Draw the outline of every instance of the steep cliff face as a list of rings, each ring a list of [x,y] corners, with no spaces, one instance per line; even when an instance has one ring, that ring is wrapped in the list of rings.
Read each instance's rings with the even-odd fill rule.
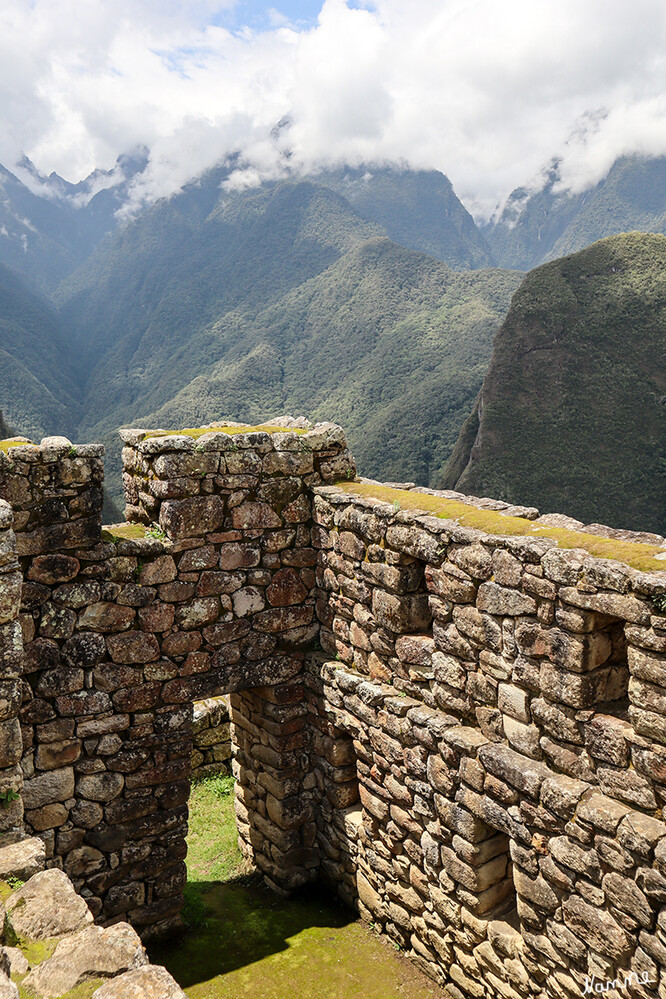
[[[75,371],[76,367],[75,356],[61,323],[48,303],[26,286],[17,274],[0,264],[0,405],[7,424],[17,433],[36,438],[58,431],[68,433],[74,429],[80,413]],[[5,438],[7,434],[0,426],[0,434]]]
[[[631,233],[605,239],[578,253],[538,268],[526,277],[496,338],[492,360],[475,409],[462,431],[441,482],[444,487],[538,505],[544,512],[563,509],[585,521],[602,521],[662,532],[666,526],[666,242],[665,236]]]
[[[561,190],[559,164],[555,161],[545,174],[542,189],[530,193],[524,188],[517,188],[509,198],[500,217],[481,230],[499,266],[528,270],[544,262],[578,251],[604,237],[634,230],[662,233],[666,232],[666,157],[646,157],[635,155],[620,157],[612,166],[607,175],[595,185],[580,192]]]

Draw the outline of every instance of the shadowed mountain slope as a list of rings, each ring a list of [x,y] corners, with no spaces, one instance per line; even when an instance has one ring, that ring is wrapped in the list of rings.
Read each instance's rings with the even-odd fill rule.
[[[0,398],[4,420],[19,434],[39,439],[46,434],[74,432],[80,417],[79,391],[73,373],[72,353],[59,320],[49,305],[27,287],[14,272],[0,264]]]
[[[528,274],[514,298],[508,315],[496,337],[492,360],[473,414],[464,427],[441,482],[443,487],[535,505],[543,512],[563,511],[586,522],[593,521],[642,530],[666,532],[666,236],[632,233],[604,239],[583,251],[542,266]]]

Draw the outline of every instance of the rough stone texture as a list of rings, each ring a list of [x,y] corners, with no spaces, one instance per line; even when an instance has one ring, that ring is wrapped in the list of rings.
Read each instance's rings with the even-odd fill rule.
[[[64,872],[55,868],[34,874],[24,885],[11,895],[6,904],[7,920],[13,931],[19,936],[35,940],[43,940],[72,933],[93,922],[93,916],[85,902],[75,891],[70,880]]]
[[[111,977],[147,965],[148,959],[140,939],[133,928],[126,923],[119,923],[107,928],[91,926],[70,935],[59,942],[52,957],[42,962],[27,977],[24,983],[26,988],[32,988],[39,995],[51,999],[62,995],[80,983],[99,977]]]
[[[587,977],[606,982],[633,971],[666,988],[666,823],[666,619],[652,598],[666,593],[666,573],[647,574],[533,537],[495,537],[327,485],[353,465],[338,427],[304,433],[209,433],[198,439],[123,430],[127,517],[164,526],[169,538],[111,542],[90,531],[75,544],[70,507],[89,483],[102,484],[99,467],[73,487],[58,479],[60,463],[72,460],[53,444],[10,469],[0,460],[0,494],[12,497],[19,561],[9,536],[12,510],[0,508],[0,554],[0,613],[0,781],[23,792],[27,829],[40,833],[48,866],[63,867],[101,924],[127,920],[144,935],[175,928],[182,900],[189,777],[224,764],[232,747],[238,829],[243,852],[281,892],[322,879],[444,986],[447,999],[514,999],[519,995],[565,999],[583,993]],[[158,969],[137,969],[98,990],[97,996],[147,996]],[[39,512],[34,492],[42,474],[53,486],[48,515]],[[490,500],[467,501],[532,520],[536,513]],[[10,805],[0,817],[10,839],[21,834]],[[630,991],[641,999],[658,994],[643,978]],[[20,614],[25,656],[16,623],[18,573],[23,577]],[[18,768],[15,719],[20,707],[23,748]],[[159,995],[179,994],[170,980]],[[230,695],[228,717],[218,699]]]
[[[217,774],[230,774],[232,754],[230,723],[230,712],[228,697],[218,697],[194,702],[194,707],[192,727],[193,743],[191,762],[191,779],[195,780],[205,776]]]
[[[102,986],[93,993],[93,999],[187,999],[185,994],[165,968],[158,966],[150,966],[130,971]]]
[[[11,876],[27,882],[33,875],[43,870],[45,866],[45,846],[43,840],[37,837],[31,837],[0,847],[0,880]]]

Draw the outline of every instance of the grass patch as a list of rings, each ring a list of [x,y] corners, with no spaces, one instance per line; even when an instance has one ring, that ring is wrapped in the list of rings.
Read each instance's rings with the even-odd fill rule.
[[[102,530],[101,540],[115,542],[121,540],[144,540],[148,536],[153,536],[147,533],[150,529],[145,525],[137,523],[130,523],[121,525],[110,525]]]
[[[196,439],[206,434],[217,433],[224,433],[230,435],[248,434],[257,432],[274,433],[293,433],[301,435],[308,432],[302,428],[289,428],[263,424],[254,426],[228,426],[201,428],[186,428],[181,430],[148,432],[144,439],[155,438],[176,435],[190,437]]]
[[[170,941],[150,946],[151,961],[165,965],[191,999],[377,999],[435,999],[443,993],[387,942],[379,938],[352,912],[320,888],[306,889],[285,900],[265,887],[259,874],[247,874],[248,867],[237,848],[233,806],[233,778],[207,777],[193,784],[190,805],[188,848],[188,880],[185,914],[189,930]]]
[[[521,518],[504,515],[496,511],[485,510],[454,500],[389,487],[341,480],[334,484],[343,491],[355,495],[373,497],[393,505],[397,502],[401,510],[420,510],[444,519],[454,520],[461,525],[478,529],[491,534],[503,536],[545,537],[555,540],[559,547],[566,549],[583,548],[595,557],[617,560],[642,571],[666,571],[664,561],[653,557],[665,549],[655,545],[604,538],[582,532],[536,524]]]
[[[193,782],[189,808],[189,826],[187,863],[189,884],[214,881],[225,881],[247,873],[250,869],[238,848],[233,806],[234,778],[230,776],[215,775]]]
[[[35,443],[21,440],[10,439],[0,441],[0,451],[7,453],[10,448],[22,446],[27,446],[38,447]]]

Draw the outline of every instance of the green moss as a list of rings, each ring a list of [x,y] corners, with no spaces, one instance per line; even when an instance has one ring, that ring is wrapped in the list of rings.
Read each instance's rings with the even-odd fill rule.
[[[91,999],[95,991],[102,986],[107,979],[95,978],[80,984],[71,990],[59,997],[59,999]],[[16,981],[19,985],[19,993],[20,999],[36,999],[36,993],[22,985],[17,977]]]
[[[604,538],[582,532],[535,524],[522,518],[508,516],[498,512],[478,508],[456,501],[424,494],[382,486],[341,480],[335,484],[342,490],[356,495],[374,497],[390,504],[399,503],[402,510],[420,510],[444,519],[454,520],[464,526],[478,529],[491,534],[502,536],[545,537],[555,540],[559,547],[567,549],[580,548],[597,557],[616,560],[643,571],[666,571],[664,560],[658,560],[653,557],[664,549],[654,545]]]
[[[8,439],[0,441],[0,451],[7,453],[10,448],[21,446],[29,446],[38,447],[31,442],[13,439]]]
[[[119,525],[111,525],[103,529],[101,537],[103,541],[132,540],[144,540],[147,536],[147,529],[146,525],[134,523]]]
[[[286,433],[305,434],[307,430],[300,428],[289,428],[263,424],[254,426],[231,426],[200,428],[187,428],[180,430],[161,432],[147,432],[145,439],[175,435],[190,437],[196,439],[206,434],[215,433],[224,433],[230,435],[246,434],[258,432],[272,433]]]
[[[0,880],[0,902],[5,903],[9,897],[15,889],[5,880]]]
[[[354,913],[322,890],[313,889],[284,900],[264,887],[258,875],[242,875],[248,868],[237,847],[231,778],[207,778],[194,785],[190,802],[186,910],[189,932],[149,949],[152,962],[165,965],[191,999],[284,999],[291,996],[307,999],[434,999],[442,993],[386,941],[378,938]]]

